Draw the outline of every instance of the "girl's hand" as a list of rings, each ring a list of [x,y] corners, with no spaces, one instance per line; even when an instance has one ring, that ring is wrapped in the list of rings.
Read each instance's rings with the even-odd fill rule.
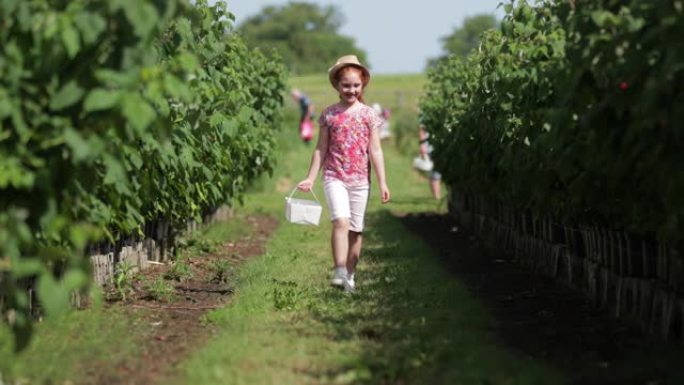
[[[302,181],[297,184],[297,188],[301,191],[306,192],[310,191],[313,187],[314,182],[310,179],[306,178],[308,179],[306,179]]]
[[[382,184],[380,187],[381,199],[382,204],[388,203],[390,200],[390,192],[386,184]]]

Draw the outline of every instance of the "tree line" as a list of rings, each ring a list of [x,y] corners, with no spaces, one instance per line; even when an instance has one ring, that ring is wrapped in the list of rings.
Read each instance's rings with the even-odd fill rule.
[[[268,55],[280,57],[291,73],[297,75],[323,73],[328,69],[329,64],[342,55],[352,53],[356,54],[362,62],[368,63],[367,53],[357,46],[356,40],[339,32],[344,22],[344,16],[337,6],[331,5],[325,6],[304,2],[291,2],[282,6],[267,6],[257,14],[247,18],[237,26],[237,30],[251,46],[258,47]],[[452,55],[464,56],[479,44],[481,32],[496,27],[497,21],[493,14],[481,14],[468,17],[448,35],[440,38],[443,52],[439,57],[430,59],[425,65],[431,67]]]

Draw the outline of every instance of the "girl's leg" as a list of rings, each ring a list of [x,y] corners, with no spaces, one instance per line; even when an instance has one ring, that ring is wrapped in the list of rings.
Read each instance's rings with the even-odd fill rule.
[[[349,248],[348,237],[350,222],[349,194],[346,188],[342,182],[335,180],[331,180],[324,183],[324,191],[331,217],[332,225],[331,243],[333,263],[336,268],[345,267]]]
[[[436,171],[432,171],[430,175],[430,187],[432,194],[435,199],[441,199],[441,175],[440,173]]]
[[[339,218],[333,221],[333,226],[331,239],[331,243],[333,255],[333,260],[335,267],[344,267],[347,265],[350,246],[348,235],[349,233],[349,218]]]
[[[351,189],[350,194],[350,210],[351,214],[350,225],[350,230],[348,234],[348,244],[349,246],[346,266],[349,278],[347,282],[349,289],[353,290],[355,285],[355,272],[361,251],[363,238],[362,233],[364,225],[364,221],[365,211],[367,206],[369,193],[369,186],[359,186]]]
[[[362,232],[350,231],[348,233],[348,254],[347,258],[346,263],[348,274],[354,274],[356,266],[358,262],[360,256],[362,244]]]
[[[433,197],[434,198],[438,200],[441,199],[441,185],[440,180],[431,179],[430,182],[430,187]]]

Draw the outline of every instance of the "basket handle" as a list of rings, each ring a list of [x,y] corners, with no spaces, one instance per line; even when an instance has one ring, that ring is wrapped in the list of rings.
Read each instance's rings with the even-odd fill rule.
[[[293,198],[292,197],[297,190],[298,190],[296,186],[295,186],[291,192],[289,196],[289,198]],[[312,187],[309,191],[311,192],[315,200],[320,203],[320,202],[317,198],[313,190],[313,188]]]

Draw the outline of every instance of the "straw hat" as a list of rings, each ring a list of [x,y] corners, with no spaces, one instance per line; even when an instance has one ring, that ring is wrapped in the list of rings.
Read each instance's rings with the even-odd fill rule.
[[[365,80],[363,86],[366,86],[370,80],[370,73],[367,68],[360,63],[356,55],[346,55],[339,58],[335,64],[328,70],[330,83],[335,87],[335,77],[338,71],[345,67],[349,66],[353,66],[359,68],[365,75]]]

